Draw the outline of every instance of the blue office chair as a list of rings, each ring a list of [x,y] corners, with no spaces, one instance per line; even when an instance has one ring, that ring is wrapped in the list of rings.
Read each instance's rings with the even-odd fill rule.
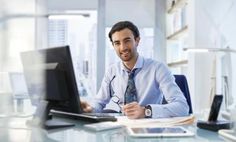
[[[183,75],[174,75],[176,84],[177,84],[183,93],[187,101],[189,108],[189,114],[192,114],[193,113],[192,108],[192,106],[190,94],[188,86],[188,83],[186,77]]]

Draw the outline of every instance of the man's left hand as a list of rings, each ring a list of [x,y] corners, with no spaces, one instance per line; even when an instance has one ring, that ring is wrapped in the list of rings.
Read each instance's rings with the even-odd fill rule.
[[[131,102],[131,103],[124,105],[122,110],[123,110],[124,113],[127,117],[132,119],[143,118],[145,117],[145,107],[140,106],[137,102]]]

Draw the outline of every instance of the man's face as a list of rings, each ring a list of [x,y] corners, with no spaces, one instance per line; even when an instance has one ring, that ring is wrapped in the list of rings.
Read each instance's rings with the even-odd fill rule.
[[[112,34],[112,39],[113,43],[112,43],[115,49],[117,54],[123,62],[128,62],[135,58],[136,58],[137,52],[137,47],[140,39],[139,37],[135,39],[133,34],[132,31],[127,28],[124,29],[116,32]]]

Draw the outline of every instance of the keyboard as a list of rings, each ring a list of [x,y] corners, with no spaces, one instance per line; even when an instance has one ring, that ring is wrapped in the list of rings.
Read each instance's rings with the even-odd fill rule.
[[[107,113],[84,113],[82,114],[91,116],[104,117],[108,117],[113,116]]]
[[[80,120],[92,122],[96,122],[111,121],[117,121],[117,118],[114,116],[108,114],[100,113],[83,113],[77,114],[79,113],[73,113],[61,111],[55,110],[50,110],[50,113],[54,116],[62,117],[67,118]]]

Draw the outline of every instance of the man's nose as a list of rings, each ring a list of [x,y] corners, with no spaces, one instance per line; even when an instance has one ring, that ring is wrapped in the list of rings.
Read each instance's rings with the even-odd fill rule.
[[[126,50],[127,48],[126,44],[124,43],[126,42],[121,42],[120,49],[122,50]]]

